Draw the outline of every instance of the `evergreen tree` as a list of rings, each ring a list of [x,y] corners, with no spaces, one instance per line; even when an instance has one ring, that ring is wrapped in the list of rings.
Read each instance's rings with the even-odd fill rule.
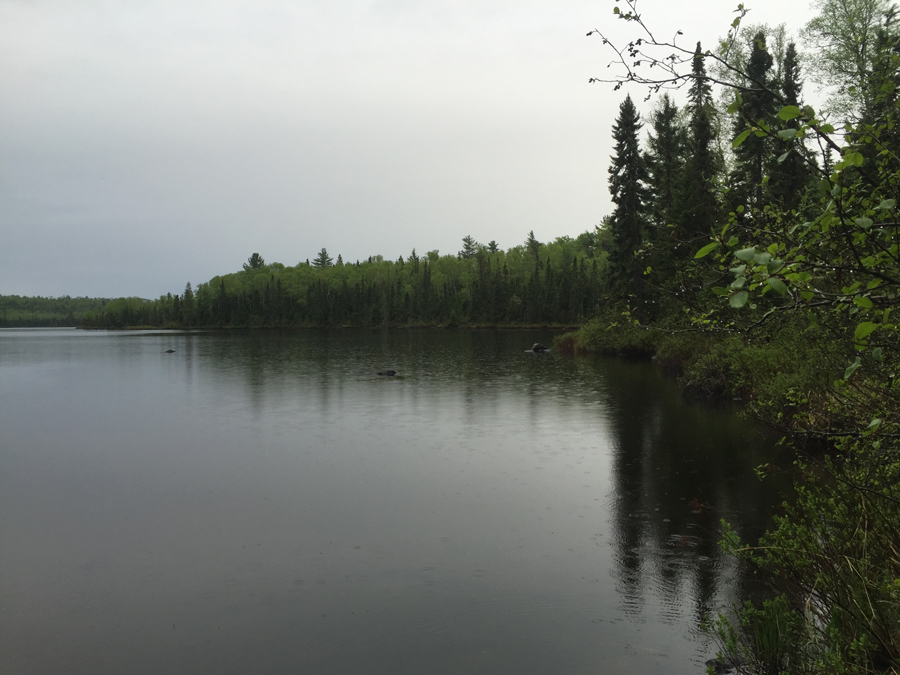
[[[622,296],[633,294],[639,297],[642,271],[635,254],[642,244],[645,223],[645,189],[644,182],[647,178],[644,160],[639,147],[639,135],[642,125],[639,115],[631,99],[628,95],[621,105],[619,115],[613,127],[614,153],[609,171],[609,187],[615,207],[611,220],[612,228],[612,246],[609,269],[609,280],[613,291]]]
[[[779,107],[774,95],[777,85],[772,81],[771,73],[773,58],[766,48],[765,34],[759,30],[751,40],[751,51],[747,66],[747,88],[743,93],[736,125],[736,133],[742,133],[748,125],[755,126],[762,122],[772,128]],[[771,167],[775,154],[775,134],[761,134],[751,133],[735,150],[735,170],[732,182],[733,186],[731,197],[734,203],[748,205],[755,211],[762,210],[764,194],[763,180]]]
[[[464,260],[471,259],[475,254],[477,248],[477,244],[472,236],[467,236],[462,239],[463,243],[463,249],[459,252],[459,257]]]
[[[685,130],[681,127],[678,117],[678,109],[668,94],[663,94],[658,106],[651,115],[652,132],[648,138],[647,166],[649,192],[649,213],[655,226],[660,228],[674,222],[674,205],[679,190],[685,160],[684,152],[687,139]]]
[[[775,141],[776,153],[781,155],[772,166],[768,188],[773,198],[788,212],[799,207],[805,189],[812,177],[811,158],[801,139],[789,139],[783,142]],[[802,83],[800,75],[801,70],[795,43],[791,42],[787,46],[783,63],[781,83],[781,92],[786,105],[798,106],[802,89]],[[797,129],[800,122],[795,119],[783,122],[776,118],[780,129]]]
[[[534,270],[536,271],[542,267],[539,254],[541,243],[536,239],[533,230],[529,232],[525,242],[526,249],[533,258],[534,260]]]
[[[265,263],[264,259],[257,253],[253,253],[246,263],[244,263],[243,268],[245,270],[255,269],[259,269],[263,267]]]
[[[718,207],[714,183],[718,170],[714,145],[715,140],[711,91],[704,63],[705,56],[698,41],[692,63],[691,85],[688,96],[689,129],[687,148],[687,158],[677,201],[678,234],[687,247],[680,256],[692,257],[695,244],[707,236],[716,222]]]
[[[191,325],[195,308],[194,295],[190,282],[188,282],[185,288],[181,304],[182,321],[186,324]]]
[[[312,263],[312,265],[318,268],[326,268],[332,266],[332,258],[328,254],[326,248],[323,247]]]

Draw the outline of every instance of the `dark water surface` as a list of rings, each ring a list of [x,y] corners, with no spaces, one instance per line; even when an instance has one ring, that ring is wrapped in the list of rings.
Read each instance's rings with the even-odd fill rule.
[[[771,441],[727,411],[687,403],[652,364],[525,353],[534,340],[549,342],[551,334],[538,331],[95,332],[25,329],[0,331],[0,672],[5,674],[328,673],[700,674],[715,648],[697,629],[701,615],[739,598],[749,583],[716,546],[716,522],[725,516],[748,538],[764,525],[778,496],[751,471],[772,456]],[[396,379],[373,375],[383,367],[398,370]]]

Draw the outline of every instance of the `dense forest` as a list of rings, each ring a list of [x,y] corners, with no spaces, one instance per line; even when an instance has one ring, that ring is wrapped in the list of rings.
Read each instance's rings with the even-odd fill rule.
[[[86,313],[92,316],[102,313],[109,300],[101,298],[72,297],[66,296],[56,298],[8,296],[0,295],[0,328],[17,327],[70,327],[84,324]]]
[[[189,283],[182,294],[147,301],[139,298],[119,298],[106,305],[102,312],[84,315],[84,327],[103,328],[138,326],[179,327],[245,327],[552,324],[575,325],[596,315],[604,288],[602,278],[606,257],[603,232],[598,227],[575,238],[562,237],[543,245],[530,232],[525,243],[502,252],[494,241],[484,246],[468,236],[462,240],[463,248],[457,255],[439,255],[438,250],[419,256],[414,248],[406,259],[384,260],[381,255],[351,263],[331,257],[323,248],[315,259],[290,267],[277,263],[268,264],[255,252],[238,272],[217,277],[192,289]]]
[[[657,103],[644,121],[629,96],[622,102],[613,132],[615,147],[609,182],[615,208],[609,221],[609,255],[604,280],[612,302],[603,315],[556,342],[566,350],[652,356],[679,374],[686,391],[740,399],[745,410],[779,429],[795,451],[794,467],[759,466],[759,476],[789,470],[796,489],[760,542],[742,542],[740,533],[722,523],[723,546],[752,566],[770,587],[770,598],[709,620],[722,652],[713,667],[747,673],[900,673],[900,411],[897,309],[900,284],[900,36],[896,7],[884,0],[816,0],[817,16],[793,36],[786,26],[746,25],[747,10],[741,4],[730,30],[713,50],[658,39],[632,0],[624,0],[614,9],[629,43],[598,33],[616,68],[606,82],[644,92]],[[807,78],[819,85],[828,97],[818,111],[803,100]],[[686,94],[687,106],[676,106],[669,90]]]

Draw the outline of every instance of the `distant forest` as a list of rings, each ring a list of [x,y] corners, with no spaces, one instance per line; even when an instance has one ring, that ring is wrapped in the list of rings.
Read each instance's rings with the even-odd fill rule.
[[[441,255],[436,250],[420,256],[414,248],[406,259],[386,260],[378,254],[363,261],[345,262],[339,254],[336,260],[323,248],[315,258],[290,267],[280,263],[267,264],[262,256],[254,252],[239,271],[212,279],[193,288],[189,283],[181,294],[168,294],[152,301],[136,298],[120,298],[108,302],[99,310],[84,312],[82,325],[89,328],[158,327],[285,327],[451,325],[574,325],[596,316],[603,303],[604,274],[610,241],[605,229],[595,228],[574,238],[563,236],[549,243],[540,243],[531,231],[523,244],[503,251],[493,241],[484,246],[467,235],[457,255]]]
[[[0,295],[0,328],[17,327],[69,327],[82,325],[88,311],[93,317],[102,313],[109,299],[65,296],[57,298],[33,297],[22,297],[15,295]]]

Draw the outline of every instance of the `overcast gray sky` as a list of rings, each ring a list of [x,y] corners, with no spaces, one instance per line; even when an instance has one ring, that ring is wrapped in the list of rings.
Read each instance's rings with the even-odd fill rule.
[[[456,253],[465,234],[505,248],[523,242],[530,229],[542,241],[586,231],[611,210],[607,184],[611,127],[624,94],[587,78],[605,75],[609,56],[598,38],[584,35],[594,27],[615,36],[627,27],[612,15],[613,0],[141,0],[0,0],[0,294],[156,297],[240,268],[251,252],[290,266],[313,257],[323,247],[351,262],[377,253],[393,260],[411,250]],[[726,32],[737,4],[721,0],[641,0],[647,22],[669,34],[681,28],[686,44],[710,44]],[[785,23],[796,32],[813,15],[806,1],[747,0],[753,22]]]

